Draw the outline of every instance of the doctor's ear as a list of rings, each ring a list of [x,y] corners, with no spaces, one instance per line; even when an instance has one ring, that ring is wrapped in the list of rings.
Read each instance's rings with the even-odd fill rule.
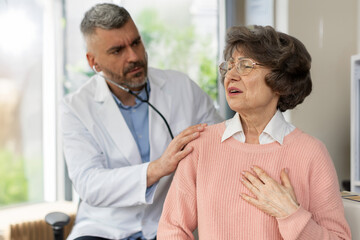
[[[96,63],[95,58],[92,53],[88,52],[86,55],[89,66],[95,71],[98,72],[102,71],[101,70],[100,66]]]

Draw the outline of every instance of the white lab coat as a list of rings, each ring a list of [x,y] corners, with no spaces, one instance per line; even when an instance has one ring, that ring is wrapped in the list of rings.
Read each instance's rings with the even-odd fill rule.
[[[112,239],[120,239],[139,231],[143,231],[145,238],[153,238],[156,234],[158,222],[161,214],[163,203],[171,181],[171,176],[164,177],[159,181],[150,197],[146,199],[147,180],[146,176],[148,163],[142,163],[141,157],[135,141],[120,112],[104,79],[100,76],[94,76],[83,86],[77,91],[65,97],[62,106],[61,121],[63,136],[63,143],[66,162],[68,167],[69,175],[76,190],[82,200],[78,210],[76,223],[68,240],[84,235],[92,235]],[[174,71],[165,71],[149,68],[148,75],[151,89],[149,101],[162,113],[167,120],[175,136],[189,126],[200,123],[216,123],[222,120],[214,108],[212,100],[192,81],[184,74]],[[171,138],[164,122],[156,112],[149,107],[149,127],[150,161],[158,159],[162,154],[170,142]]]

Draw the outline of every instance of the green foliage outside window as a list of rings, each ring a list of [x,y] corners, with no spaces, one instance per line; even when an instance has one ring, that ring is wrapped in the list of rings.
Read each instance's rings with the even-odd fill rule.
[[[16,203],[25,202],[28,200],[28,182],[25,176],[24,158],[16,156],[10,151],[6,150],[0,150],[0,196],[0,206],[3,206]]]
[[[161,20],[156,10],[154,9],[144,9],[136,20],[136,22],[149,55],[151,59],[150,60],[155,66],[164,69],[172,69],[181,71],[186,73],[195,72],[196,79],[194,79],[199,85],[213,100],[217,100],[217,83],[216,48],[211,46],[210,36],[207,38],[196,33],[194,27],[190,25],[184,28],[177,28]]]

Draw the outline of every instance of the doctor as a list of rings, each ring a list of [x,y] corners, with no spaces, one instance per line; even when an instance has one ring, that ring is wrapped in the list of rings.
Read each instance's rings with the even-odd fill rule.
[[[199,137],[206,125],[221,121],[209,97],[185,75],[175,71],[164,71],[148,67],[146,52],[140,35],[128,12],[123,8],[113,4],[97,4],[86,13],[80,26],[87,45],[87,59],[90,66],[98,73],[77,91],[65,97],[62,104],[62,127],[64,151],[70,177],[75,188],[81,199],[74,227],[68,239],[156,239],[157,228],[164,201],[172,178],[171,173],[176,169],[178,162],[193,150],[186,144]],[[149,107],[146,102],[142,102],[134,96],[117,86],[130,90],[141,99],[148,100],[160,113]],[[166,125],[160,114],[166,119],[170,129]],[[170,131],[175,137],[172,141]]]

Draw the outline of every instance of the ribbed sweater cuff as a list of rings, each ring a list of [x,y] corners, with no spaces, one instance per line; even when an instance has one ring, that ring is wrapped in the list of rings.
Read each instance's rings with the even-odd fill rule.
[[[300,206],[297,210],[297,211],[292,214],[289,216],[282,218],[278,218],[277,220],[279,228],[280,233],[285,240],[293,240],[297,239],[300,235],[300,234],[308,223],[312,216],[312,214]]]

